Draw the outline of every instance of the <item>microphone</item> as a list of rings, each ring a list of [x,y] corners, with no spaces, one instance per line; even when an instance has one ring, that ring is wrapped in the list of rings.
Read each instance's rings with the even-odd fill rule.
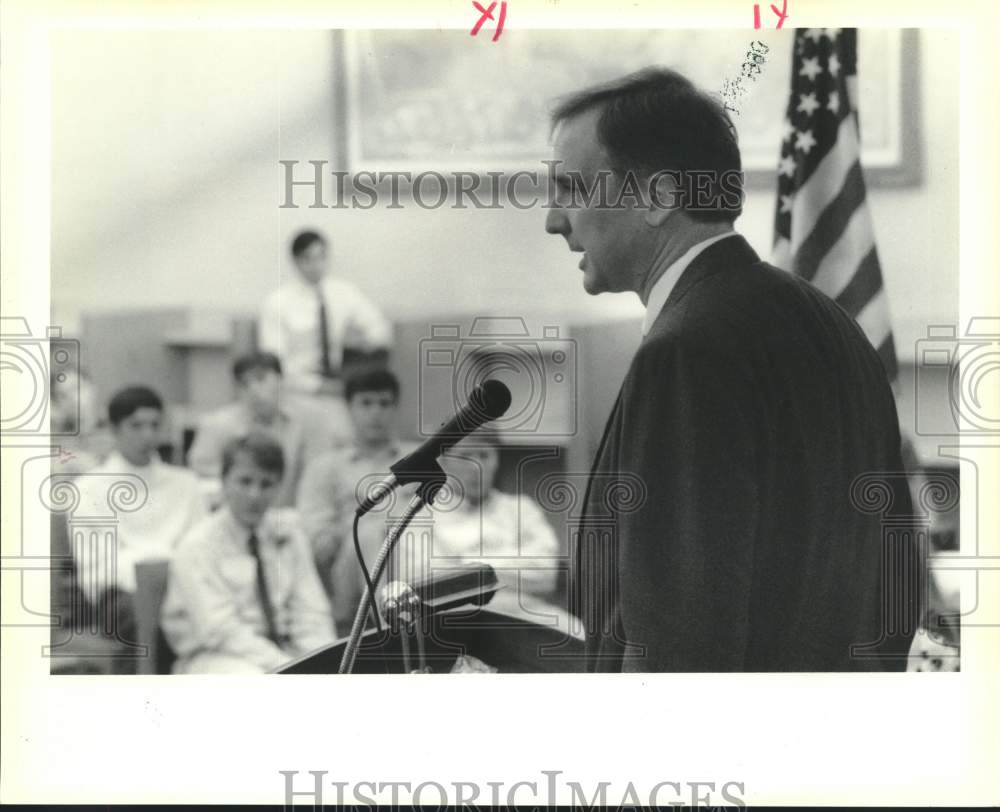
[[[488,604],[498,590],[503,588],[499,583],[494,568],[488,564],[478,562],[455,569],[435,570],[410,582],[393,581],[380,589],[380,603],[383,615],[392,622],[398,619],[399,612],[407,611],[411,621],[418,612],[426,616],[449,609],[467,605],[480,606]]]
[[[512,398],[509,388],[499,380],[489,379],[484,382],[471,393],[467,404],[460,410],[431,437],[426,440],[413,452],[390,466],[391,474],[376,485],[369,496],[361,503],[357,511],[359,517],[370,511],[393,490],[401,485],[438,478],[443,485],[443,473],[437,463],[437,458],[461,440],[486,423],[502,416],[510,406]]]

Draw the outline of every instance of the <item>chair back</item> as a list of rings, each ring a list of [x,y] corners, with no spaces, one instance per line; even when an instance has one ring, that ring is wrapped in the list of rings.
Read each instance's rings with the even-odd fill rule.
[[[140,644],[147,647],[147,657],[140,658],[137,669],[139,674],[168,674],[176,657],[163,635],[160,625],[160,613],[165,598],[169,571],[169,561],[165,559],[155,559],[136,563],[136,579],[137,585],[134,602],[137,632]]]

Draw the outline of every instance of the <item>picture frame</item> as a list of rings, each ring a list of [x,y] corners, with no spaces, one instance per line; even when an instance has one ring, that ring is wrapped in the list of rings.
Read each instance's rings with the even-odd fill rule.
[[[562,95],[652,64],[674,67],[720,98],[727,83],[735,81],[752,46],[767,57],[753,78],[742,77],[739,108],[731,114],[739,134],[747,186],[763,187],[774,184],[781,140],[781,127],[789,95],[794,30],[631,30],[505,31],[503,41],[470,50],[467,31],[434,29],[416,30],[337,30],[335,44],[340,82],[337,105],[342,134],[339,155],[349,172],[514,172],[546,169],[541,161],[550,157],[548,118],[553,102]],[[905,186],[920,183],[921,169],[916,29],[861,29],[859,32],[859,102],[863,167],[872,186]]]

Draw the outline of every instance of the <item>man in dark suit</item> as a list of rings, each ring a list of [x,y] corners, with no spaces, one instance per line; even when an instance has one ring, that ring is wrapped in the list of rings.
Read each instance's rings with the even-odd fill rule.
[[[856,323],[835,303],[799,278],[764,263],[732,226],[743,202],[740,157],[733,126],[722,105],[673,71],[650,69],[564,100],[555,113],[555,190],[545,227],[582,253],[583,286],[590,293],[635,291],[647,307],[643,339],[624,380],[595,459],[573,561],[571,606],[584,623],[590,669],[608,671],[829,671],[902,669],[916,622],[915,548],[909,534],[884,534],[886,515],[863,510],[858,493],[867,476],[886,483],[896,517],[910,515],[910,500],[901,481],[900,437],[894,400],[879,358]]]

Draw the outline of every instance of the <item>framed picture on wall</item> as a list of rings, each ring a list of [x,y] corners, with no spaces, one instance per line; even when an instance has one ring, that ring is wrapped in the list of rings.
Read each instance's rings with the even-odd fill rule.
[[[342,100],[346,157],[349,171],[513,171],[538,168],[549,155],[549,110],[560,96],[650,65],[675,67],[702,87],[721,96],[726,83],[738,77],[753,43],[766,55],[757,76],[742,81],[743,94],[733,119],[738,130],[749,184],[773,184],[790,84],[794,30],[507,30],[501,47],[471,47],[467,30],[425,30],[355,30],[338,32],[338,50],[345,83]],[[915,29],[862,29],[859,33],[859,98],[863,166],[873,183],[904,185],[919,180],[915,67]]]

